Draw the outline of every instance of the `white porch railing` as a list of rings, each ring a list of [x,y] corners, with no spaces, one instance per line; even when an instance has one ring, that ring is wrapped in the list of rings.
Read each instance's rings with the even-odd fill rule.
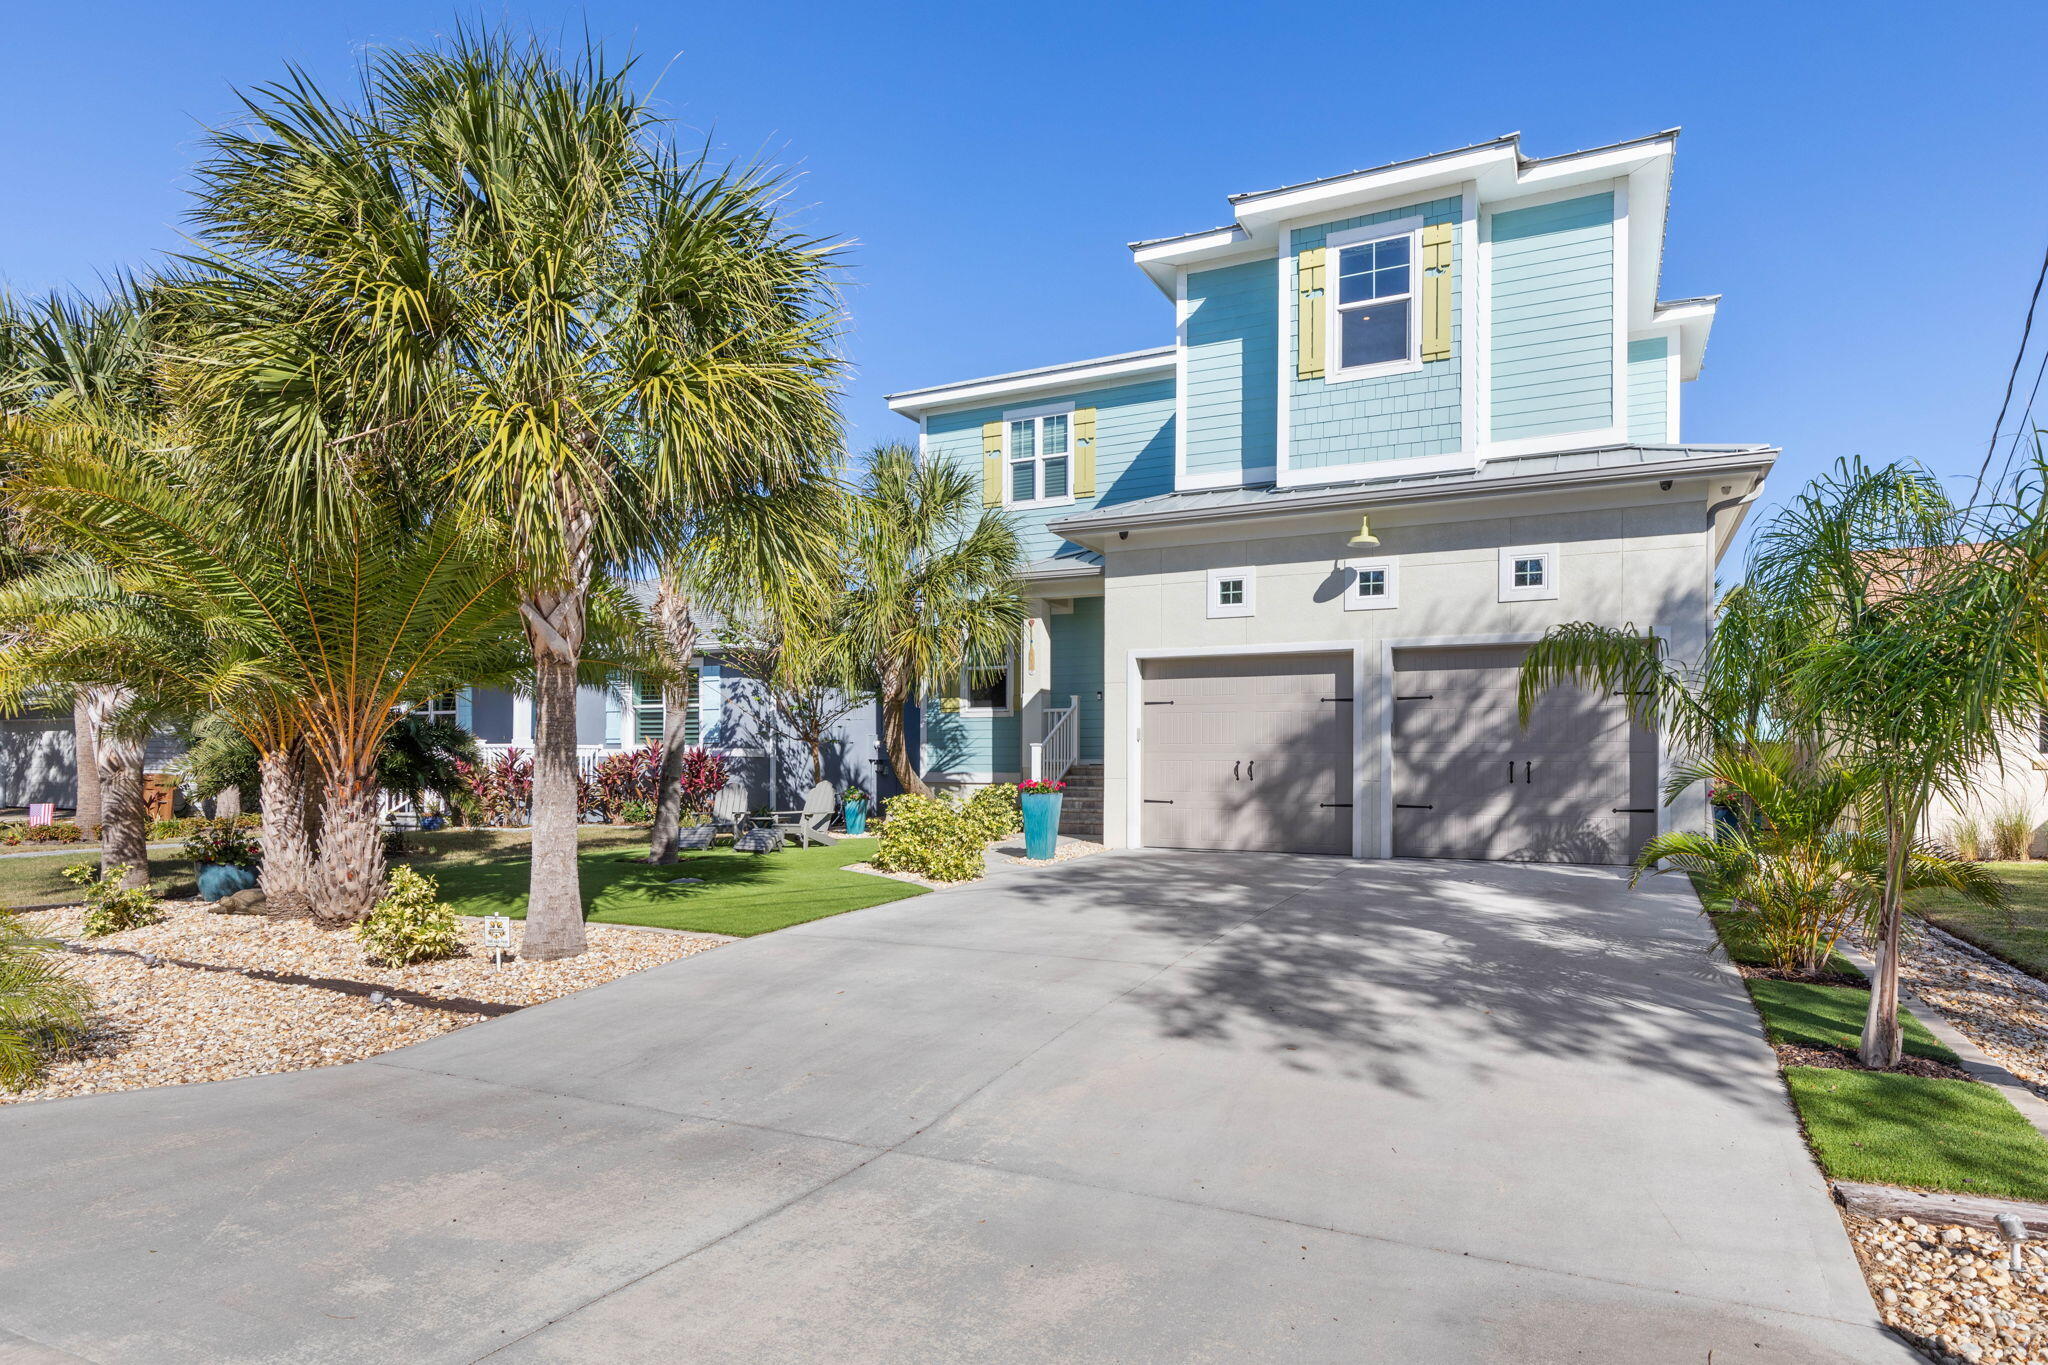
[[[603,745],[577,745],[577,762],[579,771],[586,777],[591,776],[595,767],[606,755],[623,751]],[[483,761],[487,764],[495,761],[516,747],[524,757],[531,760],[535,754],[531,744],[519,745],[485,742],[479,744]]]
[[[1047,707],[1043,713],[1045,729],[1042,739],[1029,745],[1030,780],[1053,782],[1061,781],[1078,757],[1080,696],[1074,694],[1066,707]]]

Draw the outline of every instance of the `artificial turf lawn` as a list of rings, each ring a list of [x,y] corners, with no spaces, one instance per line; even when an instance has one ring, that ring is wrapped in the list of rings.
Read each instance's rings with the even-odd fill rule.
[[[866,860],[877,847],[874,839],[846,839],[833,846],[793,847],[766,854],[734,853],[727,849],[686,853],[673,865],[655,866],[645,863],[645,831],[635,839],[587,841],[580,855],[582,889],[587,920],[742,936],[748,936],[924,893],[922,888],[894,880],[841,870],[846,864]],[[529,855],[524,841],[507,841],[499,848],[463,846],[441,857],[414,859],[413,866],[438,880],[441,898],[460,914],[524,916],[529,878]]]
[[[2012,890],[2010,907],[2000,908],[1973,904],[1950,892],[1923,891],[1912,896],[1911,907],[1923,918],[2010,961],[2037,976],[2048,977],[2048,863],[2037,861],[1987,864]]]
[[[2048,1141],[1993,1087],[1972,1081],[1936,1079],[1886,1073],[1791,1067],[1782,1072],[1811,1145],[1826,1174],[1835,1179],[2039,1201],[2048,1200]]]
[[[62,868],[82,861],[97,866],[102,855],[98,844],[32,856],[0,857],[0,909],[79,903],[82,893],[61,875]],[[168,856],[162,853],[151,854],[153,894],[164,898],[193,896],[197,892],[192,864],[173,852]]]
[[[1819,1048],[1856,1050],[1870,1001],[1869,991],[1854,987],[1821,985],[1751,977],[1746,983],[1764,1021],[1766,1033],[1772,1043]],[[1903,1009],[1899,1011],[1903,1034],[1904,1052],[1955,1066],[1960,1060],[1954,1052],[1934,1038],[1919,1020]]]

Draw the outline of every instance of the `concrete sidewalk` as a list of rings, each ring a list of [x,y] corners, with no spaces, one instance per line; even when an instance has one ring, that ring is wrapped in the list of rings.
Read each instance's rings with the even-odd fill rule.
[[[0,1108],[0,1361],[470,1361],[1144,1361],[1857,1362],[1917,1358],[1879,1328],[1839,1223],[1803,1147],[1738,978],[1706,957],[1707,931],[1681,889],[1632,891],[1610,870],[1324,860],[1263,855],[1114,853],[801,925],[352,1066],[249,1080]]]

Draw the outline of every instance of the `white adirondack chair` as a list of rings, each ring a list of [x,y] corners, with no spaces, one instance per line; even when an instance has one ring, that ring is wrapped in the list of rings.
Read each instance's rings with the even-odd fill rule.
[[[736,837],[747,828],[749,821],[748,791],[743,784],[733,782],[724,787],[715,795],[712,806],[712,822],[714,829],[725,829]]]
[[[809,847],[814,842],[831,846],[838,841],[827,832],[836,804],[834,789],[829,782],[819,781],[807,792],[803,807],[799,810],[773,812],[774,826]]]

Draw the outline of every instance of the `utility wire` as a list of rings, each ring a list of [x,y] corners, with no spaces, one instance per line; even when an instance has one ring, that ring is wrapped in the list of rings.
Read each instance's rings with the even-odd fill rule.
[[[1971,497],[1972,504],[1976,501],[1996,448],[2026,351],[2044,281],[2048,281],[2048,250],[2044,250],[2042,265],[2034,287],[2026,315],[2019,347],[2009,374],[2004,396]]]

